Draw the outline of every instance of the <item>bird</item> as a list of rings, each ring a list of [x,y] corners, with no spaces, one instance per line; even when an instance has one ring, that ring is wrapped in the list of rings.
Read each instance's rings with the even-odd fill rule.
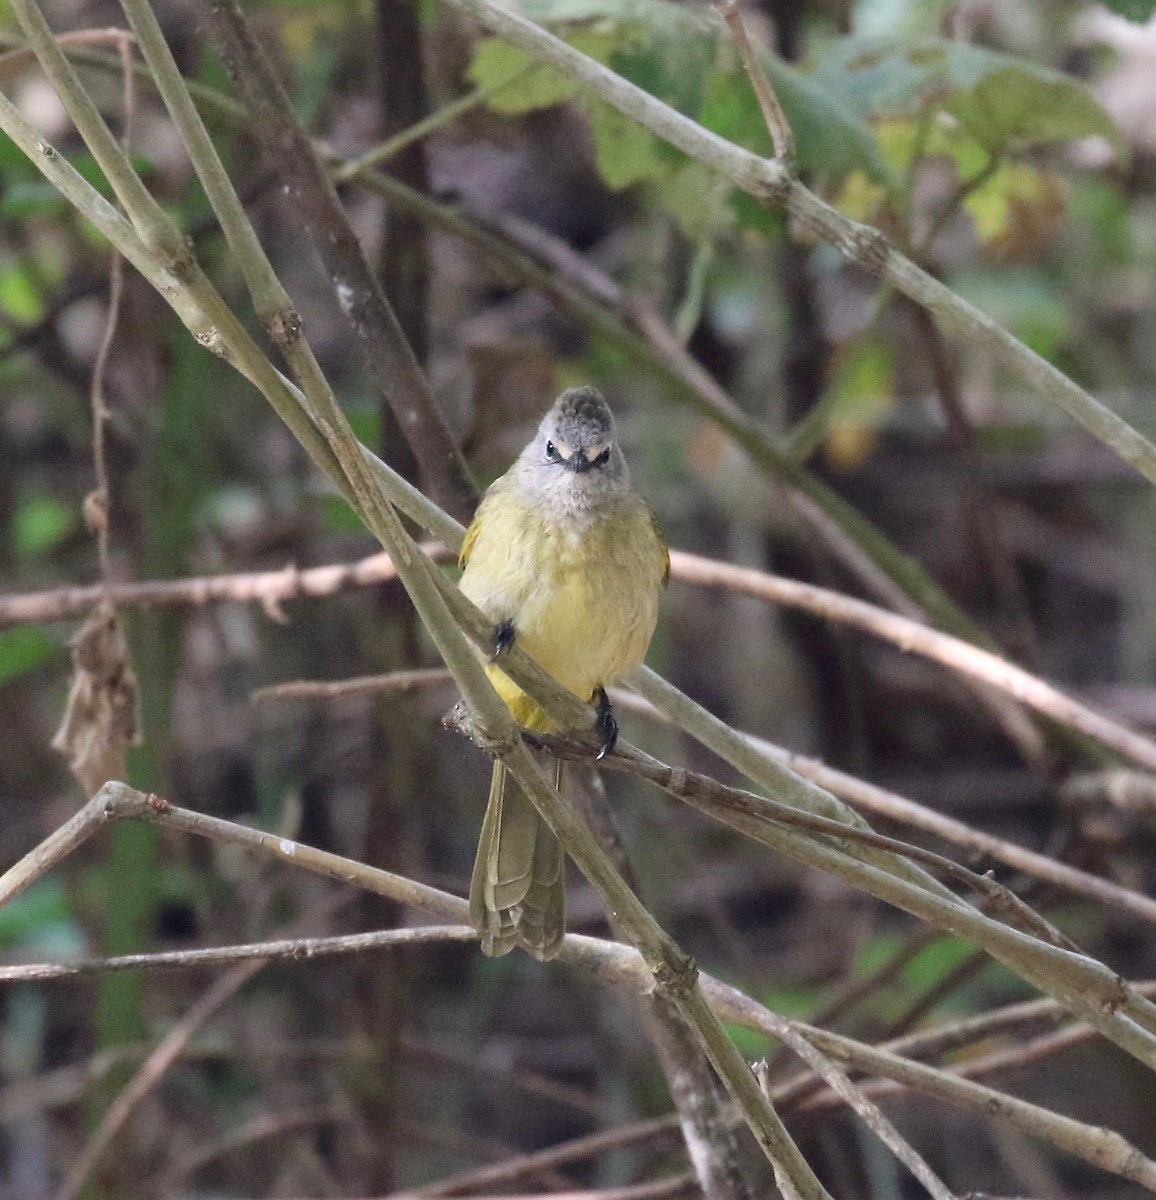
[[[656,627],[660,590],[669,581],[670,557],[653,509],[633,488],[610,408],[599,391],[589,386],[566,389],[557,399],[514,464],[488,488],[465,535],[460,556],[461,590],[493,624],[493,655],[486,667],[488,678],[520,726],[537,732],[559,732],[556,722],[501,669],[501,656],[515,643],[570,692],[597,705],[602,756],[612,748],[619,732],[605,688],[643,662]],[[552,831],[500,761],[496,761],[471,881],[469,911],[485,954],[498,957],[519,946],[542,962],[557,956],[565,931],[564,898],[565,855]],[[562,762],[556,762],[555,782],[561,787]]]

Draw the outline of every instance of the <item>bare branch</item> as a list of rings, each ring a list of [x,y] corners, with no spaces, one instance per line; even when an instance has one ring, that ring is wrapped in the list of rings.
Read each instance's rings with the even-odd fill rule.
[[[353,563],[301,569],[291,565],[281,570],[134,583],[69,587],[21,595],[0,596],[0,627],[29,623],[48,623],[83,616],[106,595],[115,605],[148,607],[181,606],[199,607],[220,602],[259,603],[275,616],[283,605],[297,598],[331,596],[353,588],[373,586],[398,579],[397,570],[388,554],[379,553]],[[437,562],[453,557],[441,543],[421,543],[421,550]]]
[[[749,569],[674,551],[671,558],[674,577],[707,586],[719,587],[805,611],[855,627],[1006,692],[1028,706],[1148,768],[1156,772],[1156,743],[1066,696],[1037,677],[994,654],[912,620],[829,590]]]
[[[301,699],[317,699],[332,700],[358,696],[411,691],[434,685],[442,685],[453,682],[453,676],[448,670],[435,668],[393,672],[385,675],[361,677],[337,681],[296,681],[259,688],[249,697],[254,701]]]
[[[223,947],[160,953],[149,953],[68,962],[0,966],[0,983],[44,981],[140,969],[192,969],[232,964],[258,959],[265,962],[281,959],[302,960],[436,942],[472,940],[477,937],[471,926],[463,925],[422,926],[332,937],[302,937]]]
[[[761,69],[748,36],[738,3],[734,0],[728,0],[714,6],[726,22],[772,139],[776,158],[789,171],[793,170],[795,155],[794,138],[785,114],[766,75]]]
[[[471,514],[476,495],[464,461],[393,310],[366,261],[334,189],[296,117],[280,82],[240,9],[232,0],[205,0],[199,9],[207,19],[207,28],[253,118],[251,128],[269,162],[285,184],[289,196],[327,270],[341,308],[350,321],[366,359],[369,376],[384,393],[418,461],[426,487],[445,510],[462,520]]]

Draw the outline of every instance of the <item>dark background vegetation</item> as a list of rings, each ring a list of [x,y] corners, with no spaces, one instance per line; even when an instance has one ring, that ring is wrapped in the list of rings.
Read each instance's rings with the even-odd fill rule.
[[[1020,663],[1140,728],[1156,728],[1156,531],[1150,487],[1100,444],[973,349],[939,336],[911,306],[698,173],[582,102],[529,92],[525,74],[489,106],[478,104],[387,164],[389,173],[488,226],[515,217],[561,241],[669,321],[720,385],[928,571]],[[851,214],[871,222],[1145,432],[1156,430],[1156,27],[1128,23],[1091,3],[763,0],[746,14],[753,36],[805,73],[777,79],[797,132],[804,179]],[[91,1182],[91,1195],[376,1196],[671,1110],[667,1089],[633,1007],[574,969],[452,945],[265,968],[201,1027]],[[256,688],[290,679],[338,679],[436,663],[404,592],[393,584],[286,605],[124,610],[139,684],[142,745],[130,753],[129,781],[189,807],[260,826],[460,892],[466,887],[489,772],[484,758],[439,723],[455,698],[448,687],[330,701],[252,700]],[[502,472],[561,386],[595,381],[614,404],[633,471],[674,546],[863,594],[862,584],[737,449],[620,339],[610,336],[404,210],[352,184],[341,195],[479,481]],[[808,617],[674,583],[649,663],[729,722],[1143,892],[1154,887],[1152,809],[1129,811],[1071,780],[1097,764],[1066,755],[1028,764],[986,711],[940,668]],[[131,270],[108,369],[111,556],[116,579],[162,579],[351,561],[376,549],[251,387],[201,348]],[[646,902],[702,966],[786,1014],[818,1018],[858,980],[902,953],[902,967],[830,1022],[869,1041],[1031,995],[1012,974],[836,881],[780,860],[654,793],[610,777],[608,787]],[[93,485],[89,387],[108,309],[109,252],[0,138],[0,577],[7,593],[95,581],[100,568],[81,508]],[[237,943],[294,931],[345,932],[405,921],[393,906],[223,848],[127,826],[100,837],[0,914],[0,946],[12,961]],[[209,973],[182,971],[6,988],[0,995],[0,1197],[48,1197],[132,1068],[213,981]],[[250,9],[308,130],[351,158],[505,71],[499,47],[475,58],[477,32],[447,8],[379,0],[376,4],[266,3]],[[66,701],[72,621],[0,628],[0,851],[6,867],[76,811],[83,795],[50,742]],[[248,137],[222,130],[218,143],[358,435],[405,473],[414,466],[295,219]],[[887,1110],[954,1188],[1041,1197],[1127,1197],[1140,1190],[939,1102],[899,1096]],[[970,67],[924,80],[912,50],[939,36],[1087,81],[1122,131],[1114,147],[1083,99],[1056,105],[1058,128],[993,149],[943,114]],[[674,23],[607,5],[574,38],[660,94],[678,87],[737,141],[769,151],[738,72],[722,73]],[[998,1085],[1156,1149],[1156,1085],[1143,1069],[1100,1040],[998,1077]],[[246,309],[235,270],[162,108],[141,90],[132,151],[227,296]],[[787,1121],[839,1197],[920,1194],[853,1118],[833,1108]],[[999,871],[1088,951],[1131,978],[1156,976],[1152,926]],[[677,1170],[682,1150],[669,1133],[500,1188],[619,1187]],[[212,86],[229,86],[192,3],[156,5],[183,70]],[[56,142],[86,160],[46,82],[9,61],[0,83]],[[667,730],[624,714],[626,734],[661,757],[718,770]],[[112,4],[50,0],[57,30],[122,24]],[[895,39],[872,92],[845,49],[851,34]],[[606,932],[594,895],[572,880],[571,928]],[[108,112],[121,104],[117,74],[91,72]],[[774,1048],[744,1034],[752,1058]]]

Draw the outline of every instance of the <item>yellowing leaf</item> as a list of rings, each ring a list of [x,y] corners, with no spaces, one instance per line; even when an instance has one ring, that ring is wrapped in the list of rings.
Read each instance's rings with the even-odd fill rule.
[[[885,162],[894,169],[897,174],[902,174],[909,169],[911,162],[919,147],[919,123],[913,119],[897,117],[878,119],[873,125],[880,152]]]
[[[853,220],[870,223],[874,223],[889,194],[887,188],[870,180],[865,172],[857,169],[848,174],[842,186],[832,200],[838,210]]]
[[[1046,142],[1101,134],[1121,153],[1124,145],[1115,123],[1082,82],[1027,60],[976,46],[939,39],[910,40],[853,37],[830,39],[813,61],[812,76],[823,88],[863,118],[873,120],[890,116],[910,116],[946,111],[955,117],[990,154]]]
[[[838,356],[833,377],[822,402],[830,416],[825,446],[826,457],[834,469],[847,471],[854,470],[862,464],[874,448],[880,426],[894,405],[894,354],[890,347],[877,342],[861,342],[847,349]]]
[[[1022,164],[1004,164],[993,175],[989,181],[966,198],[964,205],[974,221],[977,235],[988,248],[1003,258],[1025,261],[1035,257],[1059,233],[1066,211],[1066,192],[1062,181],[1052,174]]]

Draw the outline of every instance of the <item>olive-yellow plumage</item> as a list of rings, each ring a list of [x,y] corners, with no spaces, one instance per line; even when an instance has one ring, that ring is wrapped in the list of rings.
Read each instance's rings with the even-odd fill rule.
[[[651,508],[632,489],[608,407],[594,388],[578,388],[563,392],[514,466],[489,488],[467,533],[461,554],[463,591],[494,623],[499,643],[511,637],[565,688],[586,700],[643,661],[657,621],[658,594],[669,573],[669,557]],[[495,767],[471,888],[471,914],[487,954],[503,954],[520,944],[538,959],[553,957],[564,933],[564,856],[553,834],[499,762]],[[488,676],[520,725],[542,732],[557,729],[550,717],[492,662]]]

